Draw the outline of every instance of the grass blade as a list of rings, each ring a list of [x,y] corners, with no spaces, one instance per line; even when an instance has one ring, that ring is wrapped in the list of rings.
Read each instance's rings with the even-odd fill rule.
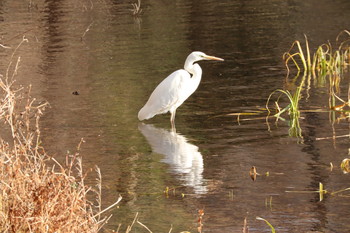
[[[275,229],[270,222],[269,222],[265,219],[260,217],[256,217],[257,220],[265,221],[265,222],[271,229],[271,233],[275,233],[276,232]]]

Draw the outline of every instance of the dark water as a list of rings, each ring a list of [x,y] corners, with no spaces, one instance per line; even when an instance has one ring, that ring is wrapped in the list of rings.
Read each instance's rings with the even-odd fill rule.
[[[329,192],[349,187],[349,176],[341,172],[339,163],[349,155],[349,137],[341,137],[334,139],[316,140],[320,138],[350,134],[348,120],[334,121],[333,113],[302,112],[300,120],[302,139],[289,136],[290,122],[270,120],[267,126],[265,119],[237,122],[237,117],[226,114],[251,111],[264,106],[269,95],[274,89],[294,86],[285,82],[286,71],[281,57],[295,39],[303,41],[304,33],[308,36],[311,49],[329,40],[333,42],[340,31],[350,28],[350,4],[349,0],[295,1],[184,1],[142,1],[143,14],[138,19],[131,16],[131,1],[84,0],[72,1],[29,0],[25,1],[1,1],[0,6],[0,43],[13,49],[0,49],[2,74],[6,68],[11,54],[24,35],[30,41],[22,45],[16,53],[22,59],[16,80],[24,86],[32,83],[32,94],[40,101],[47,100],[50,104],[42,120],[43,143],[49,153],[62,160],[67,151],[74,151],[81,138],[86,139],[81,152],[86,169],[99,165],[103,176],[103,200],[106,206],[122,195],[123,200],[119,208],[111,211],[113,215],[107,227],[116,230],[119,223],[124,230],[138,212],[140,221],[154,232],[176,232],[186,231],[197,232],[198,210],[204,209],[203,232],[242,232],[244,217],[251,232],[270,232],[269,227],[262,221],[255,220],[256,216],[264,217],[280,232],[349,232],[350,201],[348,196],[328,195],[320,203],[318,193],[290,193],[285,191],[317,190],[320,181]],[[224,58],[225,62],[202,62],[203,78],[197,91],[177,110],[176,133],[170,131],[169,115],[158,116],[144,124],[138,122],[137,113],[157,84],[171,72],[182,67],[186,56],[193,50]],[[328,84],[312,80],[309,92],[303,91],[302,109],[328,108]],[[349,75],[344,75],[339,96],[346,99]],[[249,176],[249,169],[255,165],[260,175],[254,183]],[[134,232],[148,232],[139,225],[134,225]],[[168,195],[162,194],[166,187],[172,188]]]

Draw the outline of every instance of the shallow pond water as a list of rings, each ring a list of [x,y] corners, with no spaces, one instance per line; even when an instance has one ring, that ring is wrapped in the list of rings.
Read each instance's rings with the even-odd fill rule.
[[[350,201],[348,196],[327,195],[320,202],[318,193],[285,192],[291,191],[317,190],[320,181],[328,191],[335,191],[349,187],[349,175],[343,174],[339,167],[341,161],[349,155],[349,137],[322,139],[327,137],[349,135],[349,123],[346,119],[333,121],[340,113],[328,112],[302,112],[300,120],[302,138],[289,137],[290,123],[287,115],[285,121],[259,119],[247,120],[248,116],[241,116],[239,123],[237,117],[227,114],[254,111],[265,106],[269,94],[279,88],[294,88],[291,81],[286,82],[286,71],[282,59],[283,53],[288,50],[294,40],[303,41],[306,33],[312,49],[328,41],[334,42],[339,32],[349,28],[350,2],[325,0],[297,1],[258,0],[248,1],[142,1],[142,15],[136,18],[131,15],[131,1],[85,0],[33,0],[29,1],[4,1],[0,3],[0,43],[13,49],[0,48],[2,74],[6,69],[11,53],[24,36],[30,41],[21,45],[15,56],[21,56],[20,68],[16,77],[17,82],[25,87],[32,83],[32,95],[40,101],[46,100],[50,103],[41,122],[43,144],[49,154],[63,160],[67,151],[74,151],[82,137],[85,141],[81,151],[86,169],[100,166],[103,178],[103,202],[107,206],[117,199],[119,194],[124,197],[120,206],[110,211],[113,215],[106,227],[116,230],[120,223],[123,232],[138,212],[139,220],[154,232],[179,232],[184,231],[197,232],[198,210],[204,210],[203,232],[241,232],[246,217],[250,232],[270,232],[270,228],[262,221],[255,220],[257,216],[265,218],[280,232],[349,232]],[[138,122],[137,113],[158,83],[173,71],[182,67],[187,55],[193,50],[224,58],[225,62],[200,61],[204,74],[198,90],[177,110],[176,132],[171,132],[169,115],[158,116],[144,123]],[[312,80],[309,91],[303,90],[302,109],[328,109],[328,83]],[[340,88],[340,97],[346,99],[349,75],[345,73]],[[256,181],[250,180],[249,171],[252,166],[256,167],[259,174]],[[140,225],[134,225],[134,232],[148,232]],[[168,186],[170,192],[163,194]],[[331,171],[330,162],[335,166]],[[287,104],[283,98],[281,105]]]

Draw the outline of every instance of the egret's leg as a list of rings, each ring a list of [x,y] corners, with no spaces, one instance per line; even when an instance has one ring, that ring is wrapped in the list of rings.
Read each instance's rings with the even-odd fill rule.
[[[175,121],[176,109],[172,112],[171,113],[171,119],[170,117],[171,124],[173,131],[175,128]]]

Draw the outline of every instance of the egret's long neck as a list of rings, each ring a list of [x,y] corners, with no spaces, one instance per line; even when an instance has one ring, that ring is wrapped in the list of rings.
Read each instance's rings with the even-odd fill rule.
[[[184,69],[192,75],[192,78],[199,77],[200,80],[202,74],[202,70],[200,66],[197,64],[192,63],[194,62],[189,62],[186,60],[184,67]]]
[[[184,67],[186,71],[190,73],[192,75],[191,79],[193,83],[192,88],[193,86],[193,91],[195,91],[199,84],[201,80],[202,73],[202,69],[201,68],[198,64],[188,63],[186,62]]]

